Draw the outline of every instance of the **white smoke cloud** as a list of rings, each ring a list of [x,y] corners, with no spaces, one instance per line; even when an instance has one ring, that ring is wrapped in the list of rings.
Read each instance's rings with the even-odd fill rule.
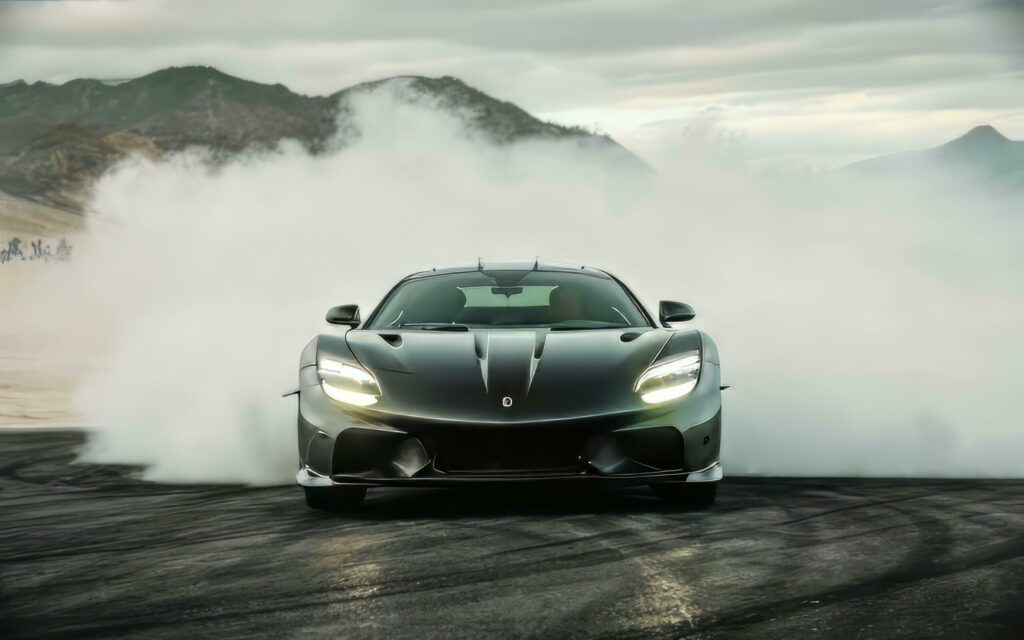
[[[1024,475],[1024,440],[1013,406],[1024,376],[1022,223],[1011,199],[933,188],[930,176],[909,176],[896,186],[849,177],[758,178],[717,168],[693,145],[645,191],[624,188],[565,146],[542,142],[495,148],[466,133],[458,119],[396,98],[387,90],[361,97],[354,107],[363,137],[329,157],[311,157],[295,147],[210,170],[199,156],[186,154],[161,163],[134,161],[109,174],[99,185],[94,205],[113,220],[100,224],[61,287],[64,308],[74,309],[76,330],[105,347],[105,356],[76,396],[99,429],[91,435],[84,460],[141,464],[149,480],[289,483],[296,467],[295,399],[278,397],[295,383],[299,350],[316,332],[336,332],[321,321],[328,306],[353,302],[368,310],[397,278],[423,268],[492,259],[544,257],[602,266],[625,278],[653,308],[659,298],[682,299],[697,307],[699,325],[717,337],[723,360],[725,434],[723,458],[727,473],[806,475]]]

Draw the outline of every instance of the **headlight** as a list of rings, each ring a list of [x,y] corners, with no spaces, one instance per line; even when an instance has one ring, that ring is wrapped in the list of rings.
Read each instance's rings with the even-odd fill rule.
[[[700,370],[700,357],[699,352],[691,352],[679,357],[655,364],[646,370],[637,381],[635,389],[645,403],[656,404],[679,398],[691,392],[696,386]]]
[[[381,395],[380,387],[372,373],[359,366],[327,358],[321,358],[319,362],[318,373],[321,380],[321,386],[326,395],[339,402],[359,406],[367,406],[375,404]]]

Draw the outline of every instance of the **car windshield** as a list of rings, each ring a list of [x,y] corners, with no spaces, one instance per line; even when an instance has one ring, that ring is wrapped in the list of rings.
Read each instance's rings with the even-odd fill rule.
[[[627,291],[614,279],[590,274],[569,272],[492,270],[432,275],[405,281],[386,299],[367,328],[376,329],[415,328],[429,330],[467,330],[471,328],[550,328],[554,330],[647,327],[650,323]]]

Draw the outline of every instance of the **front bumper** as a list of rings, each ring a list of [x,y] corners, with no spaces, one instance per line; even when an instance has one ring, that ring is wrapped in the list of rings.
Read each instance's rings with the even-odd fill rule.
[[[456,486],[477,483],[580,482],[630,485],[669,482],[714,482],[722,478],[719,454],[721,411],[704,422],[682,429],[653,420],[621,424],[601,419],[554,424],[533,424],[509,426],[452,426],[431,423],[399,426],[363,422],[347,425],[332,436],[306,420],[301,411],[298,415],[302,466],[296,480],[304,486],[358,485],[403,486]]]
[[[633,485],[666,482],[714,482],[720,479],[721,401],[718,367],[710,363],[703,369],[698,387],[685,400],[662,409],[540,422],[504,423],[461,423],[405,417],[355,413],[343,410],[322,392],[313,366],[301,369],[298,414],[298,444],[301,468],[296,481],[305,486],[358,485],[403,486],[456,486],[469,484],[575,482]]]

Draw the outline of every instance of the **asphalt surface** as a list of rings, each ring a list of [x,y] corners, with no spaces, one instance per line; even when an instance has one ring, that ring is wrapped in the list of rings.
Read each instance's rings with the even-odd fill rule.
[[[83,436],[68,432],[1,433],[0,441],[0,637],[164,637],[499,638],[937,638],[1024,638],[1024,481],[801,479],[729,479],[721,486],[718,507],[706,512],[682,511],[662,503],[645,489],[614,492],[405,489],[371,491],[362,509],[340,517],[308,510],[297,487],[160,486],[135,480],[130,468],[73,464],[73,450]]]

